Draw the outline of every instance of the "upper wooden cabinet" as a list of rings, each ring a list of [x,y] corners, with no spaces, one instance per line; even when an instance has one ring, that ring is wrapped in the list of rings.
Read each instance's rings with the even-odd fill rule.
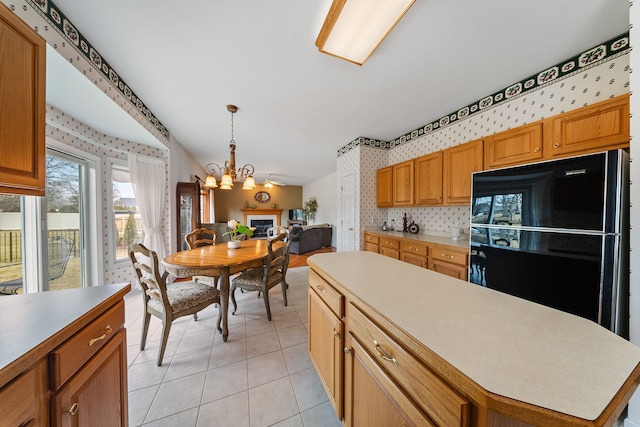
[[[0,193],[22,194],[43,196],[45,192],[45,94],[46,45],[45,40],[4,5],[0,4]]]
[[[505,131],[488,137],[484,139],[484,165],[487,169],[507,166],[537,161],[543,159],[543,127],[542,122],[537,122],[532,124],[523,126]]]
[[[483,169],[483,140],[480,139],[453,147],[444,150],[444,158],[443,156],[444,170],[443,176],[444,202],[445,205],[470,205],[471,193],[472,173]]]
[[[629,95],[627,94],[547,119],[545,123],[544,148],[546,158],[550,159],[570,155],[582,154],[597,151],[628,147],[630,138],[630,118]]]
[[[411,206],[414,202],[414,161],[410,160],[393,166],[393,206]]]
[[[437,205],[442,204],[443,200],[443,155],[442,150],[428,155],[420,157],[415,160],[415,205]]]
[[[391,207],[393,204],[393,171],[391,166],[377,170],[376,179],[376,193],[377,207]]]

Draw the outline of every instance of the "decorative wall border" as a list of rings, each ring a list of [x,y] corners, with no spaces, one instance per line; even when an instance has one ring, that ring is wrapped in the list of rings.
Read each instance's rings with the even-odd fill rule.
[[[390,143],[383,141],[370,138],[362,137],[358,137],[343,147],[338,151],[338,157],[339,157],[355,148],[359,146],[366,146],[374,148],[385,149],[390,149]]]
[[[66,16],[59,9],[52,0],[30,0],[31,5],[37,13],[41,16],[56,29],[66,41],[104,76],[122,95],[126,99],[131,103],[164,138],[169,139],[169,132],[166,128],[129,86],[120,78],[118,74],[100,54],[76,28]]]
[[[463,107],[423,126],[402,135],[389,142],[380,141],[369,139],[378,143],[377,148],[389,149],[397,147],[419,137],[433,132],[491,108],[519,97],[527,93],[571,76],[586,69],[596,66],[603,62],[625,54],[630,50],[629,41],[629,31],[586,51],[508,86],[501,90]],[[360,137],[338,150],[338,157],[360,145],[367,145],[359,143],[364,138]]]

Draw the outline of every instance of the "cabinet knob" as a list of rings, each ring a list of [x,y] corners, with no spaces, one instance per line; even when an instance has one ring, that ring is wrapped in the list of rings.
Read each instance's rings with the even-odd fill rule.
[[[553,147],[556,148],[560,148],[560,143],[554,143]]]
[[[78,411],[78,408],[79,406],[77,402],[73,404],[67,412],[72,416],[76,415]]]
[[[537,147],[533,149],[534,153],[538,153],[540,150],[541,149]]]
[[[333,331],[333,337],[335,338],[339,337],[338,331],[337,333],[335,329]]]
[[[348,347],[344,347],[343,350],[343,351],[345,354],[349,354],[350,353],[350,349]]]
[[[323,287],[318,285],[317,288],[317,290],[323,293],[325,292],[325,291]]]
[[[442,253],[441,256],[449,259],[453,259],[454,257],[455,256],[449,255]]]

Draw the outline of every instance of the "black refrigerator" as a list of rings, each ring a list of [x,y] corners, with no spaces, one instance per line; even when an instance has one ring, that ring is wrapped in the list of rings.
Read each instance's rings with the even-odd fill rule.
[[[484,286],[589,319],[628,339],[629,248],[628,155],[623,149],[582,156],[474,173],[470,224],[470,258],[469,281]]]

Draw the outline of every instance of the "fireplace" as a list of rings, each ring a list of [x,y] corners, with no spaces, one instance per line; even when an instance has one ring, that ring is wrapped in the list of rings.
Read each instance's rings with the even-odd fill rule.
[[[250,219],[250,227],[255,227],[253,235],[254,238],[267,237],[267,229],[274,226],[274,222],[273,219]]]

